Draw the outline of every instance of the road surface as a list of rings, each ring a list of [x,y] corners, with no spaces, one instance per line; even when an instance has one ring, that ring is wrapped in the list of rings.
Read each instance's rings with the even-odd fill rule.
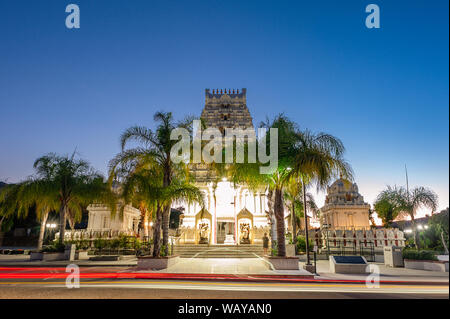
[[[379,287],[368,288],[364,282],[347,282],[319,281],[307,279],[294,282],[286,282],[281,279],[272,281],[248,280],[244,278],[240,281],[234,281],[226,279],[219,280],[212,278],[197,280],[193,278],[184,279],[167,277],[155,279],[151,278],[132,278],[133,274],[122,268],[89,267],[80,269],[81,276],[79,288],[67,288],[66,281],[68,275],[63,268],[48,268],[0,267],[0,298],[4,299],[15,298],[23,299],[32,298],[58,299],[63,298],[86,298],[90,299],[117,298],[137,298],[188,299],[192,298],[201,299],[233,299],[237,298],[256,299],[272,299],[305,298],[309,299],[332,298],[362,298],[366,299],[377,298],[449,298],[449,289],[448,282],[432,283],[416,283],[382,282]],[[70,284],[77,283],[71,279]]]

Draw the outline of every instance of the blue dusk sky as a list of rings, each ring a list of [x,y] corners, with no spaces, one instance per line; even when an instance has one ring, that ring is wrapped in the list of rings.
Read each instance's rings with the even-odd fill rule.
[[[408,168],[410,186],[420,185],[432,188],[439,196],[441,210],[449,205],[449,31],[448,1],[379,0],[317,1],[161,1],[42,0],[38,1],[0,0],[0,181],[17,182],[33,173],[32,164],[37,157],[49,152],[68,154],[75,150],[104,174],[109,160],[120,151],[119,136],[127,128],[136,124],[154,127],[153,114],[159,110],[172,111],[178,120],[190,114],[200,115],[204,102],[204,88],[247,88],[247,102],[255,124],[282,111],[302,127],[330,133],[342,139],[347,149],[346,157],[354,169],[355,179],[363,196],[370,203],[386,185],[405,185],[405,163]],[[81,12],[81,28],[69,30],[65,25],[65,6],[71,3],[79,4]],[[365,6],[374,2],[380,7],[381,29],[367,29]],[[320,207],[323,203],[323,192],[317,196]]]

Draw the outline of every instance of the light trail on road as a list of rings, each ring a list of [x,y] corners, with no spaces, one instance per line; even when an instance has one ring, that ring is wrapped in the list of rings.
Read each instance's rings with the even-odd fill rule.
[[[296,291],[327,292],[339,292],[368,293],[430,294],[448,294],[448,286],[424,285],[387,285],[376,288],[370,288],[361,284],[338,284],[288,283],[249,283],[226,282],[182,281],[91,281],[80,282],[80,288],[97,288],[148,289],[207,290],[246,291],[288,291],[292,292]],[[24,286],[28,285],[39,286],[39,285],[56,288],[65,288],[64,282],[56,282],[0,282],[1,286]]]

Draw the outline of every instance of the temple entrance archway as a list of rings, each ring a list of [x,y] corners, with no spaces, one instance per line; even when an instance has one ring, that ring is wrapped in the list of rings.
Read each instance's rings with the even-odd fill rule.
[[[231,221],[218,221],[217,224],[217,244],[236,244],[235,235],[235,223]]]

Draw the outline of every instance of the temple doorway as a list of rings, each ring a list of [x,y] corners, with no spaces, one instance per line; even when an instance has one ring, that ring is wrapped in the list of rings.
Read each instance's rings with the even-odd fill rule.
[[[217,222],[217,244],[236,244],[235,239],[235,223],[233,222]]]

